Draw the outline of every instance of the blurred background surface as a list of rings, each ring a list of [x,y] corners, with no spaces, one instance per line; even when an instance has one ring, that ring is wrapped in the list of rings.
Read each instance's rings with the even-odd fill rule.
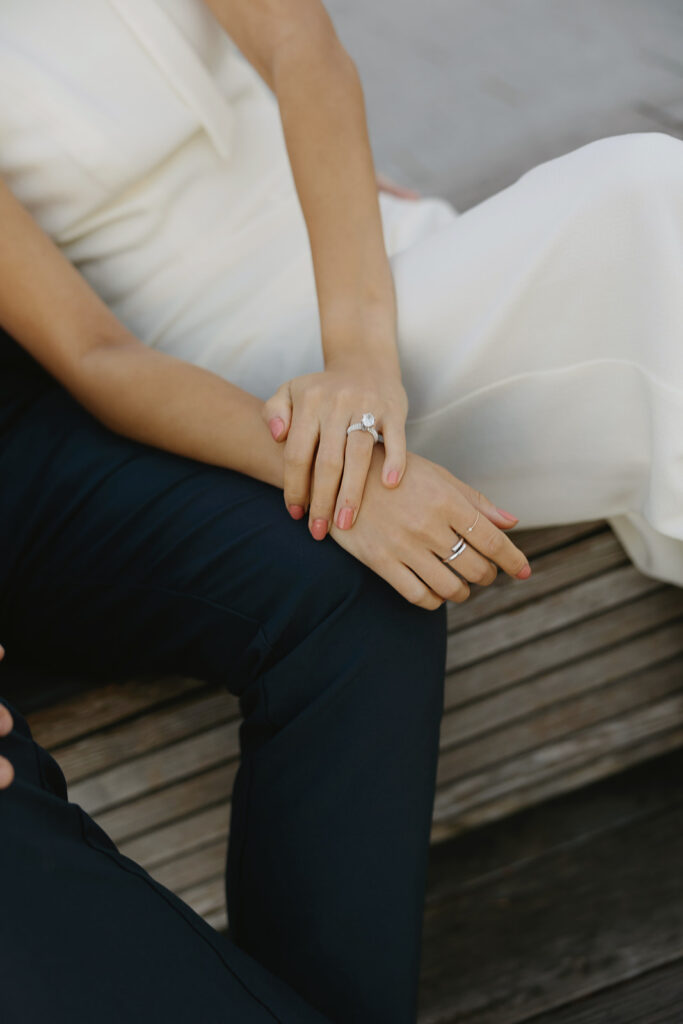
[[[605,135],[656,129],[683,136],[683,0],[364,0],[326,0],[338,32],[357,63],[364,83],[377,168],[403,184],[449,198],[458,209],[465,209],[515,180],[521,173],[540,162]]]

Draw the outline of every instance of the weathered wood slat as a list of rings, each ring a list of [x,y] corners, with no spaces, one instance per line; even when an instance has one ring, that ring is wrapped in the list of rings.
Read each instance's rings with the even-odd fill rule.
[[[236,698],[225,690],[205,687],[202,691],[188,699],[141,716],[122,725],[82,738],[55,751],[68,782],[72,784],[99,772],[141,756],[217,725],[236,719],[239,711]]]
[[[184,855],[210,842],[225,838],[228,832],[230,808],[230,801],[224,801],[217,805],[202,809],[195,813],[138,837],[123,843],[119,847],[122,853],[135,860],[148,870],[152,871],[157,866],[179,855]]]
[[[202,882],[209,878],[218,876],[224,871],[227,853],[227,843],[225,835],[220,841],[208,844],[200,849],[178,857],[167,863],[157,866],[151,874],[162,884],[181,894],[185,890]]]
[[[611,646],[583,659],[562,666],[474,702],[447,711],[444,716],[441,735],[442,747],[464,742],[552,706],[560,707],[569,698],[593,690],[599,691],[607,685],[659,662],[683,653],[683,618],[624,642],[615,648]],[[610,712],[610,697],[605,695],[605,711]]]
[[[576,732],[563,733],[553,742],[525,749],[516,757],[488,764],[481,771],[461,777],[454,773],[454,781],[438,789],[435,804],[435,821],[455,820],[467,810],[479,803],[497,798],[559,772],[566,771],[598,757],[607,750],[617,750],[640,743],[657,734],[670,732],[675,723],[683,721],[683,694],[677,693],[656,702],[595,723]],[[675,681],[679,684],[682,662],[678,661],[671,669],[676,671]],[[452,768],[450,764],[445,770],[446,776]]]
[[[52,706],[40,709],[30,716],[32,732],[38,743],[51,750],[83,736],[204,686],[204,682],[184,677],[167,677],[160,679],[146,679],[95,685],[92,689]]]
[[[612,1021],[622,1024],[680,1024],[683,1001],[683,957],[677,957],[670,964],[637,975],[618,985],[610,984],[603,990],[586,995],[554,1010],[533,1018],[533,1024],[605,1024]]]
[[[574,624],[570,622],[548,635],[533,636],[526,642],[449,673],[446,680],[445,708],[456,707],[509,687],[541,672],[550,670],[567,663],[627,641],[630,636],[641,634],[681,617],[681,594],[671,588],[660,588],[626,604]]]
[[[147,831],[172,822],[197,810],[229,798],[238,763],[234,759],[153,792],[148,793],[110,809],[97,814],[97,820],[108,834],[118,843],[142,835]]]
[[[683,854],[683,800],[665,778],[670,801],[660,800],[657,775],[649,771],[652,800],[642,791],[638,806],[625,807],[600,829],[581,829],[580,799],[574,801],[574,828],[562,829],[555,843],[552,828],[545,829],[545,809],[527,810],[512,823],[501,822],[438,847],[443,869],[437,878],[438,892],[431,898],[431,877],[424,922],[419,1024],[536,1024],[538,1015],[603,989],[604,1024],[623,1024],[631,1018],[614,1011],[606,988],[683,957],[683,877],[679,868]],[[662,773],[677,769],[680,778],[680,755]],[[654,1024],[660,1019],[655,1014],[642,1020]],[[518,842],[518,827],[526,836],[526,841]],[[561,816],[563,801],[558,801],[557,818]],[[465,868],[460,878],[461,849]]]
[[[583,621],[657,589],[663,589],[663,584],[638,572],[631,564],[608,572],[547,596],[543,600],[510,610],[504,614],[472,625],[449,636],[447,652],[447,671],[467,665],[530,639],[547,634],[570,623]],[[510,581],[511,586],[523,586],[525,581]]]
[[[679,750],[683,745],[683,724],[674,729],[657,731],[643,742],[635,741],[630,745],[611,749],[597,757],[589,757],[573,766],[566,766],[558,773],[538,776],[531,783],[499,794],[494,798],[470,807],[459,805],[439,818],[435,815],[431,832],[431,843],[439,843],[472,828],[485,825],[555,797],[572,791],[666,753]]]
[[[221,913],[225,914],[225,888],[224,873],[221,869],[220,875],[208,878],[199,884],[183,890],[182,898],[198,913],[202,916],[207,917],[212,914]]]
[[[189,775],[217,765],[237,755],[239,748],[238,731],[240,722],[236,720],[203,732],[200,744],[197,737],[192,737],[93,776],[75,784],[71,791],[71,798],[82,805],[93,815],[151,790],[160,788]]]

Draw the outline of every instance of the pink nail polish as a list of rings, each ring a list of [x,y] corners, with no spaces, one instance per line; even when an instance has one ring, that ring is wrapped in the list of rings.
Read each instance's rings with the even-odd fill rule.
[[[276,441],[281,435],[285,425],[283,420],[279,417],[275,417],[269,421],[269,426],[272,436]]]
[[[512,515],[501,508],[497,508],[498,513],[504,518],[510,521],[518,521],[518,517]]]
[[[347,507],[340,510],[337,521],[340,529],[348,529],[352,525],[353,517],[353,509]]]
[[[288,510],[290,514],[294,519],[298,520],[302,518],[304,514],[304,510],[302,506],[293,504],[288,506]]]
[[[528,564],[523,567],[517,575],[516,578],[521,579],[527,579],[531,574],[531,569]]]
[[[399,477],[399,470],[392,470],[387,477],[387,482],[392,485],[397,484]]]
[[[328,523],[326,519],[319,518],[314,520],[312,526],[311,530],[313,537],[317,540],[322,540],[326,536]]]

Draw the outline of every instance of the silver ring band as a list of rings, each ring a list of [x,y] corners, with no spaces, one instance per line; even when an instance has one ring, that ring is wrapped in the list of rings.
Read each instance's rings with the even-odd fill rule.
[[[446,558],[441,560],[446,564],[452,561],[465,551],[468,545],[462,537],[459,537],[458,541],[452,546],[451,551],[452,553]]]
[[[373,414],[367,412],[362,414],[361,421],[352,424],[346,429],[347,436],[352,432],[358,430],[370,433],[375,443],[379,442],[383,442],[383,435],[375,429],[375,418]]]

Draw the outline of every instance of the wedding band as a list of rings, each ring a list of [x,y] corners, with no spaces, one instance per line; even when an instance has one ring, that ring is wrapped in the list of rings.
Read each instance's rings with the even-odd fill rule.
[[[352,424],[346,429],[347,437],[352,431],[360,430],[371,433],[375,444],[379,441],[383,443],[383,435],[379,433],[375,428],[375,416],[371,413],[367,412],[362,414],[361,421]]]
[[[465,551],[468,545],[462,537],[459,537],[458,541],[452,546],[450,555],[442,560],[446,565],[452,561]]]

